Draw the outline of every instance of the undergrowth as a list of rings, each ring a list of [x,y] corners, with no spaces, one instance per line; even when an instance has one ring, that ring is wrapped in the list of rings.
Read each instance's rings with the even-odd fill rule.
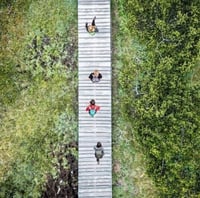
[[[199,5],[199,1],[189,2],[157,2],[159,1],[144,2],[133,0],[128,1],[120,0],[118,3],[121,19],[120,34],[123,38],[116,40],[121,44],[118,45],[119,54],[118,59],[120,63],[119,73],[120,113],[126,125],[130,125],[129,130],[124,130],[132,142],[133,147],[137,148],[135,142],[139,143],[139,150],[145,157],[143,166],[149,177],[149,181],[154,181],[151,190],[146,192],[142,197],[199,197],[199,128],[200,124],[199,119],[199,86],[197,77],[198,75],[199,53],[199,22],[198,18],[200,14],[198,9]],[[158,195],[150,193],[157,189]],[[144,186],[142,181],[139,186]]]
[[[123,15],[120,5],[113,1],[112,8],[112,15],[113,23],[112,21],[113,32],[112,36],[113,40],[113,58],[112,62],[113,78],[113,101],[112,99],[113,107],[113,172],[113,197],[123,197],[130,198],[134,197],[138,198],[142,198],[146,197],[151,198],[157,197],[156,189],[152,180],[148,176],[146,172],[146,162],[145,157],[140,146],[133,135],[131,126],[127,121],[123,119],[121,112],[121,108],[122,96],[123,93],[119,85],[120,71],[124,64],[131,64],[132,60],[136,57],[138,58],[142,55],[143,51],[137,50],[135,46],[133,46],[134,41],[127,27],[126,20],[127,15]]]
[[[16,198],[27,197],[45,197],[48,193],[51,195],[56,192],[56,195],[63,195],[63,187],[67,196],[77,196],[77,113],[76,104],[77,106],[77,26],[76,28],[77,20],[76,3],[69,0],[65,1],[27,1],[22,0],[13,2],[5,2],[1,8],[1,14],[3,13],[5,17],[1,19],[2,25],[0,45],[2,50],[0,54],[2,61],[0,87],[2,87],[1,93],[1,106],[0,113],[1,117],[0,126],[0,197],[12,197]],[[71,179],[66,182],[65,172]],[[63,174],[59,174],[60,170]],[[56,190],[54,187],[56,183]]]

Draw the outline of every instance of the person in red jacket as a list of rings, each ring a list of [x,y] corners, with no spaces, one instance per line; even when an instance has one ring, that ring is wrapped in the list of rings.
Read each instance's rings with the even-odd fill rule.
[[[98,111],[100,110],[100,106],[95,105],[95,101],[93,98],[90,102],[90,105],[86,107],[86,111],[88,111],[91,117],[95,117],[94,116],[97,112]]]

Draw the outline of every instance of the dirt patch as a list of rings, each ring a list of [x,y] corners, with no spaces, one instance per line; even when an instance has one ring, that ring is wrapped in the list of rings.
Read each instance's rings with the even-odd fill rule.
[[[57,162],[54,165],[55,170],[56,172],[56,176],[51,175],[53,174],[48,174],[47,177],[47,182],[45,187],[45,191],[42,194],[41,198],[68,198],[66,197],[74,198],[78,198],[78,162],[77,158],[73,155],[72,150],[74,149],[78,150],[78,146],[77,142],[72,142],[70,143],[62,146],[59,152],[52,151],[52,154],[54,158],[55,156]]]
[[[121,169],[120,164],[119,162],[115,162],[113,168],[114,173],[116,173],[120,172]]]

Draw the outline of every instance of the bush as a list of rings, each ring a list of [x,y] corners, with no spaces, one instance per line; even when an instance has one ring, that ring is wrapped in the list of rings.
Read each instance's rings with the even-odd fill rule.
[[[0,82],[6,91],[2,101],[4,106],[1,110],[0,135],[0,187],[0,197],[40,197],[43,192],[48,181],[48,175],[54,175],[57,170],[54,163],[58,158],[52,156],[52,152],[56,152],[61,145],[69,144],[77,141],[77,121],[75,117],[77,100],[76,97],[77,93],[77,34],[73,25],[76,24],[75,10],[76,4],[69,1],[33,1],[25,1],[12,2],[10,15],[7,19],[8,25],[4,23],[3,36],[0,41],[5,48],[2,54],[4,67],[3,72],[4,82]],[[77,155],[76,146],[66,150],[76,163]],[[67,163],[63,164],[66,171],[70,170]],[[10,8],[5,6],[2,12],[7,12]],[[21,12],[17,9],[25,2]],[[10,41],[7,46],[5,38],[9,37]],[[74,182],[76,186],[77,177],[75,174]],[[57,24],[56,26],[52,27],[53,24]],[[70,159],[68,157],[65,161]]]
[[[147,170],[149,175],[153,178],[160,191],[160,197],[199,197],[199,191],[198,184],[199,159],[198,155],[199,151],[199,137],[198,133],[200,125],[199,118],[199,85],[196,86],[190,75],[195,69],[199,59],[197,40],[199,40],[197,26],[197,16],[199,16],[198,6],[198,2],[188,3],[178,2],[180,3],[159,2],[155,1],[143,3],[137,0],[126,2],[122,1],[123,14],[128,15],[126,23],[133,37],[139,39],[139,43],[145,46],[144,51],[139,57],[145,54],[143,61],[139,63],[134,59],[131,61],[123,61],[124,64],[121,70],[120,79],[120,83],[122,90],[122,96],[123,117],[132,124],[134,135],[143,147],[143,151],[146,156],[148,164]],[[134,83],[139,76],[142,95],[136,97],[133,89]],[[134,42],[132,47],[135,49]]]

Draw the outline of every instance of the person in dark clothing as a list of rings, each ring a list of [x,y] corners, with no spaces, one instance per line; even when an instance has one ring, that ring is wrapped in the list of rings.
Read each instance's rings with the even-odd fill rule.
[[[95,105],[95,101],[93,98],[90,102],[90,105],[86,107],[86,111],[88,111],[90,116],[93,117],[94,117],[94,116],[97,112],[98,111],[100,110],[100,106]]]
[[[96,161],[97,159],[97,164],[100,164],[100,159],[103,158],[104,154],[104,149],[101,143],[102,142],[97,142],[97,145],[94,146]]]
[[[98,30],[98,29],[95,23],[96,17],[97,16],[95,16],[92,21],[91,25],[88,25],[87,21],[85,25],[87,32],[94,34],[99,31]]]
[[[93,72],[89,75],[89,79],[94,83],[99,82],[100,81],[102,77],[101,73],[97,70],[93,70],[95,71]]]

